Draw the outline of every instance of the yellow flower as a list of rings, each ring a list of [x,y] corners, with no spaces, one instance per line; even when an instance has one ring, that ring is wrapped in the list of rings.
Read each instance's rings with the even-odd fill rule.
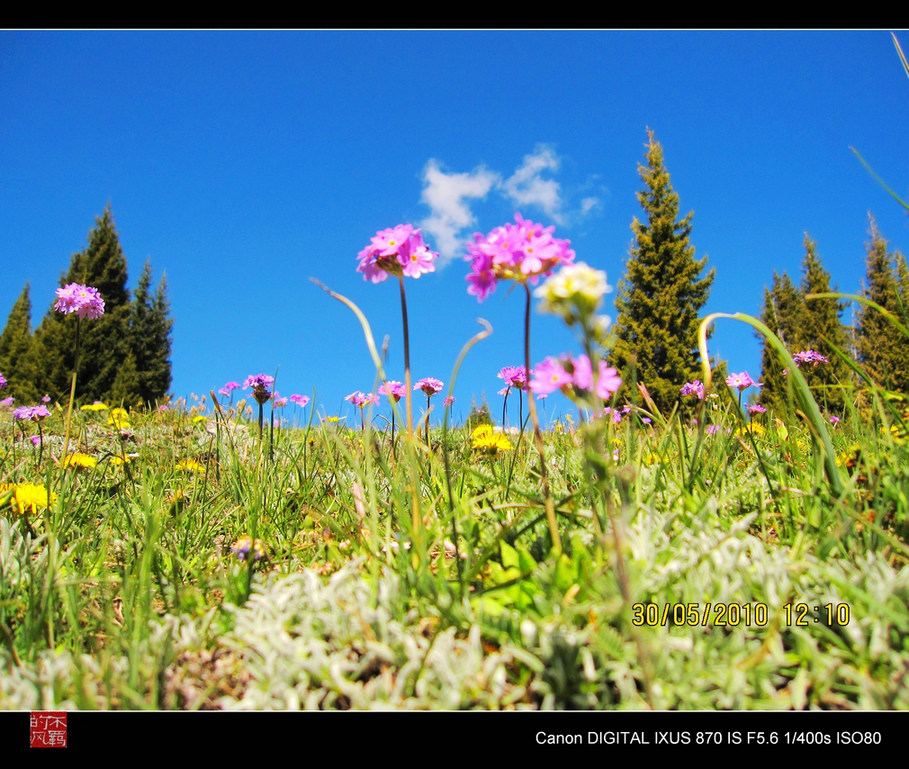
[[[56,501],[57,495],[49,492],[42,486],[28,483],[18,484],[0,484],[0,498],[12,491],[8,499],[9,504],[20,514],[28,510],[33,514],[37,511],[38,507],[47,508]]]
[[[760,423],[752,421],[739,429],[739,433],[743,435],[750,433],[756,437],[764,435],[765,431],[764,426]]]
[[[111,411],[108,419],[107,424],[115,426],[119,430],[129,429],[131,425],[128,419],[128,412],[122,408],[116,408]]]
[[[93,404],[81,406],[81,411],[96,411],[107,410],[108,407],[104,403],[95,401]]]
[[[481,425],[472,432],[472,449],[486,451],[493,454],[500,450],[511,450],[513,446],[507,436],[501,433],[495,433],[490,425]]]
[[[190,472],[204,472],[205,468],[204,465],[193,459],[184,459],[177,463],[176,468],[178,470],[184,470]]]
[[[77,452],[68,455],[63,458],[62,464],[65,469],[72,466],[83,468],[92,468],[96,466],[97,460],[93,457],[86,454]]]

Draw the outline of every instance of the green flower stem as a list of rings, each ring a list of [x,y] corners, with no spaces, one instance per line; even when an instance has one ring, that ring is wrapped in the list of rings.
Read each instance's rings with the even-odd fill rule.
[[[65,458],[68,454],[71,429],[71,424],[74,401],[80,349],[80,341],[81,319],[78,315],[77,318],[75,348],[75,354],[71,385],[70,395],[65,424],[65,432],[63,456]]]
[[[561,554],[562,550],[561,540],[553,502],[550,493],[543,438],[540,427],[533,392],[529,390],[528,405],[534,432],[535,445],[540,458],[541,484],[544,500],[544,505],[552,542],[557,554]],[[530,363],[530,333],[531,295],[529,286],[525,281],[524,285],[526,298],[525,309],[524,334],[524,351],[525,367],[529,385],[531,368]]]

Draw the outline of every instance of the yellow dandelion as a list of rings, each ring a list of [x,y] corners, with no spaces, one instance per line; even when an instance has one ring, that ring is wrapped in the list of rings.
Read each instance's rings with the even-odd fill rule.
[[[482,425],[472,432],[472,448],[475,450],[485,451],[494,454],[500,450],[511,450],[513,446],[507,436],[501,433],[493,432],[492,428],[487,425]]]
[[[749,422],[748,424],[740,428],[738,432],[742,435],[750,434],[756,437],[763,436],[765,432],[765,428],[761,423],[755,422]]]
[[[190,472],[204,472],[205,468],[204,465],[193,459],[184,459],[177,463],[176,468],[178,470]]]
[[[108,425],[112,425],[119,430],[129,429],[131,425],[128,418],[128,412],[122,408],[116,408],[111,411],[107,423]]]
[[[95,467],[98,461],[92,456],[82,453],[77,452],[65,456],[62,461],[62,466],[65,468],[74,467],[90,469]]]
[[[80,410],[85,411],[98,411],[107,410],[108,406],[101,402],[97,401],[91,404],[82,406],[81,405]]]
[[[29,483],[15,484],[4,483],[0,485],[0,499],[5,497],[9,505],[20,514],[28,511],[33,514],[37,512],[38,508],[47,508],[56,501],[58,495],[48,492],[45,487]]]

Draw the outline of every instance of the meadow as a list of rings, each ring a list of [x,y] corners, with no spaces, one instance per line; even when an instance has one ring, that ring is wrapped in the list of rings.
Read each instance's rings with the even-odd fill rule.
[[[348,425],[299,398],[304,426],[272,421],[281,412],[265,375],[249,376],[244,389],[128,412],[109,404],[48,404],[42,412],[0,413],[0,709],[383,709],[864,710],[909,708],[909,414],[904,400],[865,381],[851,390],[845,417],[832,421],[799,373],[799,365],[822,365],[771,341],[792,370],[788,409],[775,413],[746,408],[742,394],[755,383],[739,374],[714,381],[709,363],[701,380],[680,384],[679,402],[665,414],[654,406],[643,383],[620,403],[604,367],[588,362],[585,392],[580,360],[532,370],[538,395],[547,370],[550,386],[577,395],[581,416],[543,430],[532,413],[511,430],[476,412],[463,424],[451,424],[439,382],[422,388],[436,421],[411,414],[424,403],[415,383],[395,397],[364,315],[354,306],[377,365],[376,397],[359,399],[361,422]],[[594,317],[582,291],[571,299],[581,337],[596,362]],[[534,400],[518,375],[510,392],[530,411]],[[701,343],[713,321],[760,323],[744,316],[711,317],[701,323]],[[463,358],[487,331],[470,341],[454,364],[451,386]]]

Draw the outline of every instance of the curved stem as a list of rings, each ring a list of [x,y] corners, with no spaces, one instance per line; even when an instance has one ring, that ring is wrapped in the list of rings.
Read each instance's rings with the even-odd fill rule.
[[[529,386],[530,378],[530,331],[531,295],[529,286],[524,282],[526,296],[524,330],[524,355],[528,384],[528,405],[534,432],[535,445],[540,458],[541,480],[545,510],[553,546],[559,555],[563,551],[553,502],[550,493],[547,468],[545,460],[544,445],[536,409],[534,396]]]

